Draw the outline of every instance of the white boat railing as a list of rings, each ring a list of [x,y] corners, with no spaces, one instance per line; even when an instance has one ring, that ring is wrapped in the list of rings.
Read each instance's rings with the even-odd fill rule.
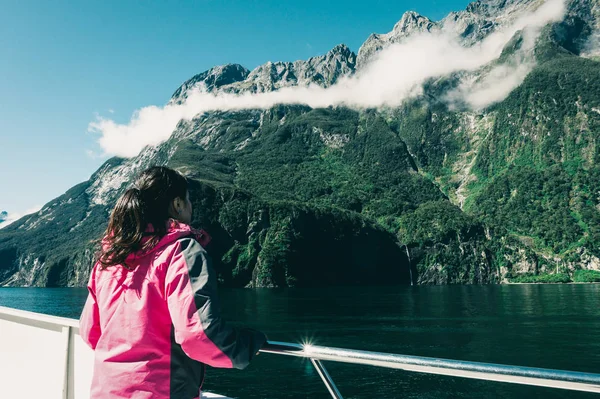
[[[32,398],[42,396],[46,398],[77,399],[88,398],[93,369],[93,352],[79,336],[78,320],[52,316],[8,308],[0,306],[0,342],[1,396],[9,398]],[[538,386],[580,391],[600,393],[600,374],[494,364],[402,355],[270,341],[260,351],[264,353],[301,357],[310,359],[333,398],[343,398],[321,361],[332,361],[381,367],[425,373]],[[218,395],[206,393],[202,398],[225,398]]]
[[[0,306],[0,398],[16,398],[85,399],[89,399],[93,370],[94,353],[79,336],[78,320],[53,316],[9,308]],[[229,399],[220,395],[203,392],[202,398],[214,398]]]

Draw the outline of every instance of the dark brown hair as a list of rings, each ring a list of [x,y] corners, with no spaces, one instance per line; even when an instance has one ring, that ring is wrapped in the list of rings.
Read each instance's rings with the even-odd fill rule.
[[[116,265],[127,267],[126,260],[131,253],[152,249],[166,233],[169,216],[169,207],[172,201],[176,198],[186,199],[188,187],[187,179],[175,170],[165,167],[155,167],[143,171],[136,181],[133,188],[128,189],[118,200],[112,212],[107,229],[102,240],[102,246],[98,258],[102,269]],[[147,233],[148,225],[152,225],[152,231]],[[142,240],[147,236],[148,240]]]

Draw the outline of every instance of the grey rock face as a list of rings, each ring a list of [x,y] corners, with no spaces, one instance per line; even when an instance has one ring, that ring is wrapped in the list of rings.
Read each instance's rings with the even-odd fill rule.
[[[328,87],[336,83],[340,77],[352,74],[355,70],[356,56],[347,46],[340,44],[323,56],[313,57],[306,61],[268,63],[260,66],[251,72],[245,82],[238,85],[239,91],[266,92],[290,86],[307,86],[312,83],[324,87]]]
[[[172,97],[171,101],[177,103],[184,101],[187,97],[187,91],[192,88],[200,84],[204,84],[207,91],[210,92],[217,90],[221,87],[245,80],[250,72],[247,69],[238,64],[226,64],[228,65],[217,66],[212,68],[193,77],[182,84],[175,92]]]
[[[429,33],[446,32],[457,35],[464,46],[468,47],[480,41],[498,29],[511,24],[518,16],[527,11],[532,11],[544,2],[541,0],[479,0],[469,4],[465,10],[452,12],[440,21],[432,21],[428,18],[411,11],[404,14],[401,19],[390,32],[383,34],[372,34],[359,49],[357,60],[357,69],[364,67],[375,54],[393,44],[401,42],[407,38],[422,33]],[[592,25],[598,26],[598,15],[600,15],[600,6],[596,0],[567,0],[568,15],[581,18]]]
[[[314,84],[324,87],[328,87],[336,83],[340,77],[354,74],[356,63],[356,55],[346,45],[340,44],[324,55],[311,58],[305,61],[301,60],[293,62],[268,62],[256,68],[250,72],[239,65],[228,65],[216,67],[195,76],[183,84],[174,94],[171,101],[177,103],[183,101],[186,97],[186,91],[200,84],[204,84],[205,92],[212,92],[243,93],[248,92],[255,93],[268,92],[291,86],[306,86]]]
[[[439,23],[431,21],[430,19],[412,11],[405,13],[400,20],[394,27],[392,31],[386,34],[371,34],[359,50],[357,58],[357,67],[359,68],[365,65],[376,53],[392,44],[398,43],[410,36],[419,33],[439,31],[442,27]]]

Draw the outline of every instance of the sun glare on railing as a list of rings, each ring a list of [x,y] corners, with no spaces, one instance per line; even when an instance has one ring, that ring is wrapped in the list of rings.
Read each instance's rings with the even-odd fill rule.
[[[304,352],[310,352],[312,349],[313,345],[309,342],[305,342],[302,344]]]

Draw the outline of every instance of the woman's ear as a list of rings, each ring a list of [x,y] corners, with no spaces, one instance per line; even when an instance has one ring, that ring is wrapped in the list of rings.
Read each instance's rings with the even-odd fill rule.
[[[179,199],[177,198],[176,198],[172,200],[169,206],[169,213],[171,217],[176,218],[180,212],[181,211],[177,211],[182,208],[180,208],[180,204],[178,203]]]

